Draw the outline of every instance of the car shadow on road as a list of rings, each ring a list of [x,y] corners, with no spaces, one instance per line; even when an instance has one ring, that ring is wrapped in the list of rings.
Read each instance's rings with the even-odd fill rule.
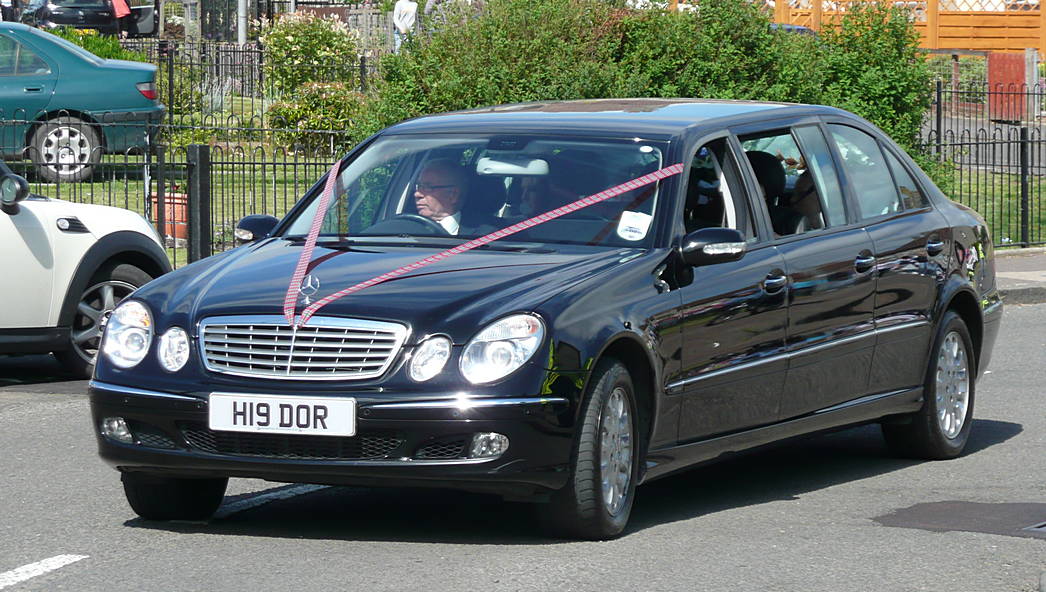
[[[468,544],[524,545],[569,542],[547,538],[540,530],[535,514],[542,506],[504,502],[493,496],[438,490],[331,487],[308,494],[269,503],[204,523],[168,523],[131,519],[125,526],[182,533],[356,541],[387,541]],[[891,457],[876,425],[857,428],[780,443],[653,482],[639,489],[627,534],[656,526],[746,506],[796,498],[801,494],[910,467],[919,462]],[[976,420],[966,454],[974,454],[1010,439],[1022,431],[1020,424],[991,420]],[[250,496],[227,497],[226,504]]]

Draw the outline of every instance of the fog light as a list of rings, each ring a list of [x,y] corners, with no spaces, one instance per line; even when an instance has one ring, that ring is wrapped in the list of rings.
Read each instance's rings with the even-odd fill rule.
[[[492,458],[497,457],[506,452],[509,446],[509,440],[507,436],[497,433],[477,433],[473,437],[469,453],[469,458]]]
[[[114,440],[125,443],[133,443],[133,437],[123,417],[108,417],[103,419],[102,424],[102,433],[107,437]]]

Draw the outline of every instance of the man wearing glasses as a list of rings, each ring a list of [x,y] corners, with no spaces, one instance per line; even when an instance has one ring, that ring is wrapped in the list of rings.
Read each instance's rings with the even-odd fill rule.
[[[432,220],[440,225],[451,235],[458,235],[461,228],[461,209],[463,205],[465,189],[465,178],[460,166],[448,159],[438,159],[427,163],[418,177],[414,190],[415,203],[418,214]]]

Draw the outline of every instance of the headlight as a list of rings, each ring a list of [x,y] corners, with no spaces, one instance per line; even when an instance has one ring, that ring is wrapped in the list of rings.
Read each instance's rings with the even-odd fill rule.
[[[534,315],[519,314],[504,318],[486,327],[467,344],[460,360],[460,369],[464,377],[474,384],[488,383],[504,377],[521,367],[539,348],[544,338],[544,329],[542,321]]]
[[[187,333],[179,327],[172,327],[161,336],[158,348],[158,356],[162,366],[166,370],[170,372],[174,372],[182,368],[189,358],[189,341]]]
[[[149,311],[145,305],[137,301],[125,301],[115,309],[107,321],[102,350],[111,363],[121,368],[129,368],[135,366],[146,356],[153,336],[152,321]]]
[[[410,361],[409,370],[410,377],[414,380],[420,382],[426,381],[437,375],[443,368],[450,356],[451,348],[451,341],[445,337],[437,336],[425,341],[417,347]]]

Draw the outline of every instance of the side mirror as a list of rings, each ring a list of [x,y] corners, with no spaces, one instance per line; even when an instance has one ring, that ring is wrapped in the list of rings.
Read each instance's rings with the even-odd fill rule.
[[[279,220],[271,215],[256,214],[246,216],[238,221],[234,234],[237,242],[241,244],[256,241],[261,239],[267,237]]]
[[[18,175],[10,174],[6,174],[0,180],[0,208],[6,213],[10,215],[18,214],[18,203],[28,197],[29,193],[29,186],[26,180]]]
[[[682,255],[685,262],[690,265],[697,266],[715,264],[739,260],[746,253],[747,244],[741,233],[734,229],[717,227],[699,229],[686,235],[682,245]]]

